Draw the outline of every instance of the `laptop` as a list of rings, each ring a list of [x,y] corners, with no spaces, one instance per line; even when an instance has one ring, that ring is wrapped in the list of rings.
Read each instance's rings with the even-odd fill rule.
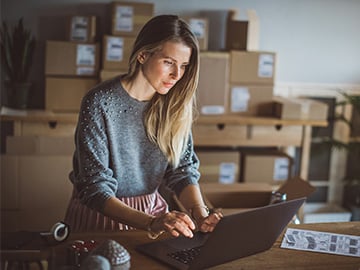
[[[304,202],[306,198],[292,200],[253,209],[223,217],[212,233],[195,232],[193,238],[187,238],[183,236],[154,241],[136,246],[136,250],[144,254],[167,264],[175,269],[183,270],[202,269],[214,266],[264,251],[270,249],[276,240],[295,215]]]

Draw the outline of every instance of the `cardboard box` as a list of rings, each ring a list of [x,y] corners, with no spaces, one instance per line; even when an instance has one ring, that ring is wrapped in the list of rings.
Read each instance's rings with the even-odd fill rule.
[[[191,29],[197,38],[199,43],[199,49],[202,51],[207,51],[208,49],[209,26],[209,22],[207,18],[203,17],[184,17],[183,19],[189,24]]]
[[[128,68],[130,55],[131,55],[132,48],[135,41],[135,37],[128,37],[112,36],[104,35],[103,40],[102,68],[106,70],[123,70]]]
[[[128,73],[127,72],[127,70],[106,70],[102,69],[100,72],[100,82],[107,81],[105,80],[111,79],[122,74]]]
[[[257,85],[274,85],[275,78],[276,64],[276,53],[272,52],[260,51],[230,51],[230,82],[234,84]]]
[[[6,136],[6,154],[29,155],[35,154],[42,155],[72,155],[75,149],[74,140],[74,136]]]
[[[239,182],[239,176],[240,154],[238,151],[217,151],[197,151],[196,153],[200,161],[200,165],[199,170],[201,174],[201,183],[216,182],[227,184]]]
[[[7,168],[1,170],[1,231],[7,231],[30,230],[37,231],[48,230],[57,222],[64,219],[66,210],[71,196],[73,187],[68,177],[68,175],[72,168],[72,155],[6,155],[0,155],[1,168]]]
[[[229,113],[250,116],[272,116],[272,107],[268,105],[272,103],[273,97],[273,86],[271,85],[268,86],[264,85],[255,85],[235,84],[231,84],[230,88],[229,103],[228,101],[229,107],[227,110]]]
[[[135,37],[140,31],[144,24],[153,17],[154,13],[154,3],[128,2],[116,1],[111,3],[112,15],[111,35],[127,36],[131,36]]]
[[[274,97],[273,102],[273,115],[281,119],[293,119],[316,120],[327,120],[328,114],[328,106],[326,103],[310,99],[302,98],[292,98],[278,97]]]
[[[351,212],[345,209],[340,206],[332,204],[316,203],[309,203],[304,206],[303,216],[301,217],[303,223],[314,223],[337,222],[347,222],[351,221]]]
[[[233,184],[205,183],[201,183],[200,187],[207,204],[211,208],[220,208],[225,215],[246,210],[252,208],[261,207],[269,204],[272,192],[274,189],[271,185],[264,183],[241,183]],[[287,194],[287,200],[290,200],[308,196],[316,189],[306,181],[298,177],[294,177],[286,182],[275,191]]]
[[[76,43],[67,41],[55,41],[47,40],[46,43],[45,70],[45,75],[74,76],[98,76],[100,55],[99,45],[97,44]]]
[[[68,16],[67,19],[67,25],[66,32],[67,40],[70,41],[84,43],[95,43],[96,39],[96,30],[97,32],[96,23],[96,16],[85,16],[75,15],[73,16]]]
[[[237,10],[233,10],[229,12],[227,21],[226,38],[226,50],[232,50],[255,51],[259,49],[259,21],[257,16],[255,10],[247,10],[247,20],[240,20],[240,14]]]
[[[278,151],[264,151],[257,150],[253,151],[241,151],[242,156],[240,170],[240,182],[255,183],[268,183],[272,185],[278,185],[288,180],[292,177],[293,160],[290,156],[285,153]]]
[[[92,78],[70,78],[46,77],[45,94],[45,106],[46,110],[61,112],[78,112],[80,109],[81,101],[84,95],[92,88],[98,83],[98,79]]]
[[[229,99],[228,94],[229,96],[229,54],[220,52],[200,52],[200,70],[198,87],[197,92],[197,104],[201,114],[225,114],[227,111]]]

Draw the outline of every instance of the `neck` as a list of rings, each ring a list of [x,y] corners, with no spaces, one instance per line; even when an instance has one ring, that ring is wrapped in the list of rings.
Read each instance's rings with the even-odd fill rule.
[[[130,81],[124,79],[123,78],[121,82],[124,88],[132,98],[136,99],[140,101],[148,101],[152,98],[155,93],[155,91],[152,86],[151,86],[143,75],[141,71],[139,73],[134,80]]]

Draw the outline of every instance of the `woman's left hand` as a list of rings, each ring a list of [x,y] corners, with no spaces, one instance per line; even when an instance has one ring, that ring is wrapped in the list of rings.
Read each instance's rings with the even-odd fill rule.
[[[202,232],[212,232],[216,226],[223,216],[221,212],[217,211],[215,211],[211,213],[206,217],[202,218],[198,220],[197,219],[197,223],[198,229]]]

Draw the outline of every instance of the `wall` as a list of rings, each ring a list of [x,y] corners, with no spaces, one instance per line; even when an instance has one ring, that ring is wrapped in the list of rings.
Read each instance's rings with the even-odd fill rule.
[[[167,13],[190,14],[196,14],[201,11],[237,9],[244,15],[246,9],[256,9],[260,22],[260,50],[268,50],[277,52],[278,56],[277,79],[277,85],[287,88],[294,83],[298,84],[339,85],[355,86],[360,85],[360,61],[356,60],[360,58],[360,36],[357,31],[360,27],[360,0],[304,0],[300,1],[278,0],[267,1],[261,0],[225,0],[221,1],[213,0],[184,0],[180,1],[170,0],[142,0],[136,2],[151,2],[155,4],[155,14]],[[30,1],[16,0],[1,0],[1,17],[11,23],[23,16],[28,27],[34,30],[39,39],[38,48],[32,76],[36,83],[36,87],[31,102],[33,107],[43,107],[43,62],[44,40],[54,38],[57,32],[63,31],[60,25],[55,23],[51,24],[49,18],[70,14],[89,12],[107,14],[104,10],[96,7],[103,6],[112,1],[78,0],[34,0]]]

